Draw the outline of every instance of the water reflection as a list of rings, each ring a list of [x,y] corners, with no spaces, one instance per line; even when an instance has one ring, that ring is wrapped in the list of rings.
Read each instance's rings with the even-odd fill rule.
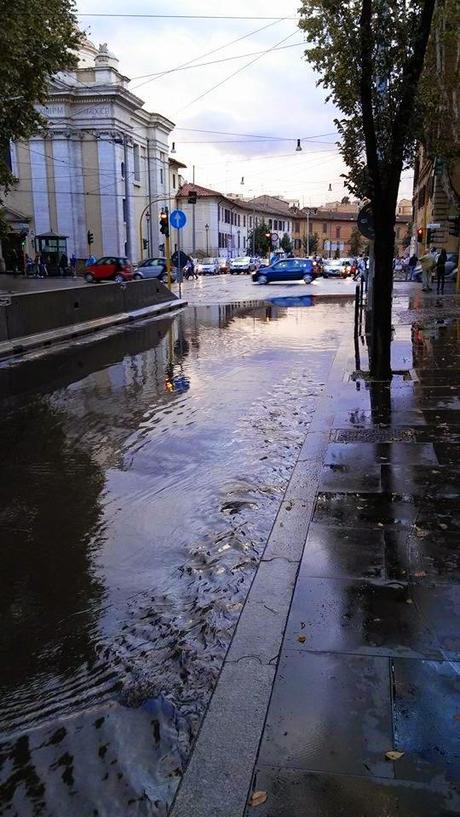
[[[310,311],[260,304],[192,308],[174,320],[141,324],[94,344],[78,343],[71,350],[0,370],[8,395],[4,401],[2,479],[12,508],[2,525],[11,538],[5,553],[5,644],[9,665],[2,671],[3,715],[4,799],[17,813],[87,815],[97,806],[99,815],[164,815],[219,670],[250,582],[277,511],[341,333],[340,322],[350,320],[343,306],[316,307],[319,319],[315,326]]]

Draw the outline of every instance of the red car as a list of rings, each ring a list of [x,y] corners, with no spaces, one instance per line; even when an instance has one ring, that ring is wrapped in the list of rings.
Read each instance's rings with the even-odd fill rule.
[[[126,257],[102,257],[93,264],[87,267],[84,274],[85,280],[89,283],[104,281],[113,281],[119,283],[133,279],[134,272],[131,264]]]

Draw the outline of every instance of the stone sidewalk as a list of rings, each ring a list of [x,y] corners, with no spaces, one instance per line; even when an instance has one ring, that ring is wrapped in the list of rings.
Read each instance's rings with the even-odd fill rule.
[[[390,386],[370,383],[354,369],[353,349],[348,339],[339,350],[250,592],[187,771],[171,814],[177,817],[340,817],[450,817],[460,813],[460,719],[459,550],[460,532],[459,465],[460,439],[460,298],[413,295],[408,299],[402,286],[395,300],[393,366],[398,372]],[[261,792],[258,805],[247,805],[253,792]],[[366,352],[362,345],[362,366],[366,368]]]

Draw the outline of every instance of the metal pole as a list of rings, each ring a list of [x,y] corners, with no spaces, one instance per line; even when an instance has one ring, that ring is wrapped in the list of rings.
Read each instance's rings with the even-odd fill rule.
[[[310,241],[309,234],[310,236],[310,231],[309,226],[310,228],[309,222],[310,212],[308,208],[307,209],[307,257],[309,257],[310,253]]]
[[[150,144],[150,139],[147,139],[147,160],[148,182],[148,190],[149,204],[152,200],[151,187],[151,167]],[[153,223],[151,210],[149,205],[149,209],[150,217],[148,225],[149,244],[148,253],[150,257],[153,255]],[[141,251],[142,253],[142,246]]]
[[[178,274],[179,292],[179,298],[181,298],[181,293],[182,273],[181,258],[180,235],[180,230],[181,229],[177,228],[177,270]]]
[[[253,212],[253,234],[252,238],[253,248],[253,258],[255,255],[255,228],[256,230],[255,223],[255,205],[254,203]]]
[[[131,204],[130,200],[128,155],[128,138],[125,134],[123,137],[124,155],[125,179],[125,212],[126,234],[126,255],[130,261],[134,260],[132,257],[131,234]]]
[[[194,258],[196,254],[196,233],[195,210],[195,205],[192,204],[192,250]],[[195,167],[193,164],[192,171],[192,182],[195,186]]]
[[[165,236],[165,246],[166,266],[168,282],[168,287],[171,291],[172,286],[171,265],[170,237],[169,214],[169,209],[166,205],[164,209],[167,219],[167,226],[168,224],[167,233]]]

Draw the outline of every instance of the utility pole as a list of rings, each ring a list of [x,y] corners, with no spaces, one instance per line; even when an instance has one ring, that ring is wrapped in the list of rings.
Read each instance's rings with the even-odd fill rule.
[[[193,256],[196,257],[196,233],[195,210],[195,205],[192,208],[192,248]],[[192,170],[192,180],[194,186],[195,184],[195,165],[193,165]]]
[[[132,257],[131,234],[131,210],[130,191],[129,180],[128,149],[128,137],[125,133],[123,136],[124,158],[124,165],[125,171],[124,175],[125,189],[125,212],[126,234],[126,255],[130,261],[134,260]]]

